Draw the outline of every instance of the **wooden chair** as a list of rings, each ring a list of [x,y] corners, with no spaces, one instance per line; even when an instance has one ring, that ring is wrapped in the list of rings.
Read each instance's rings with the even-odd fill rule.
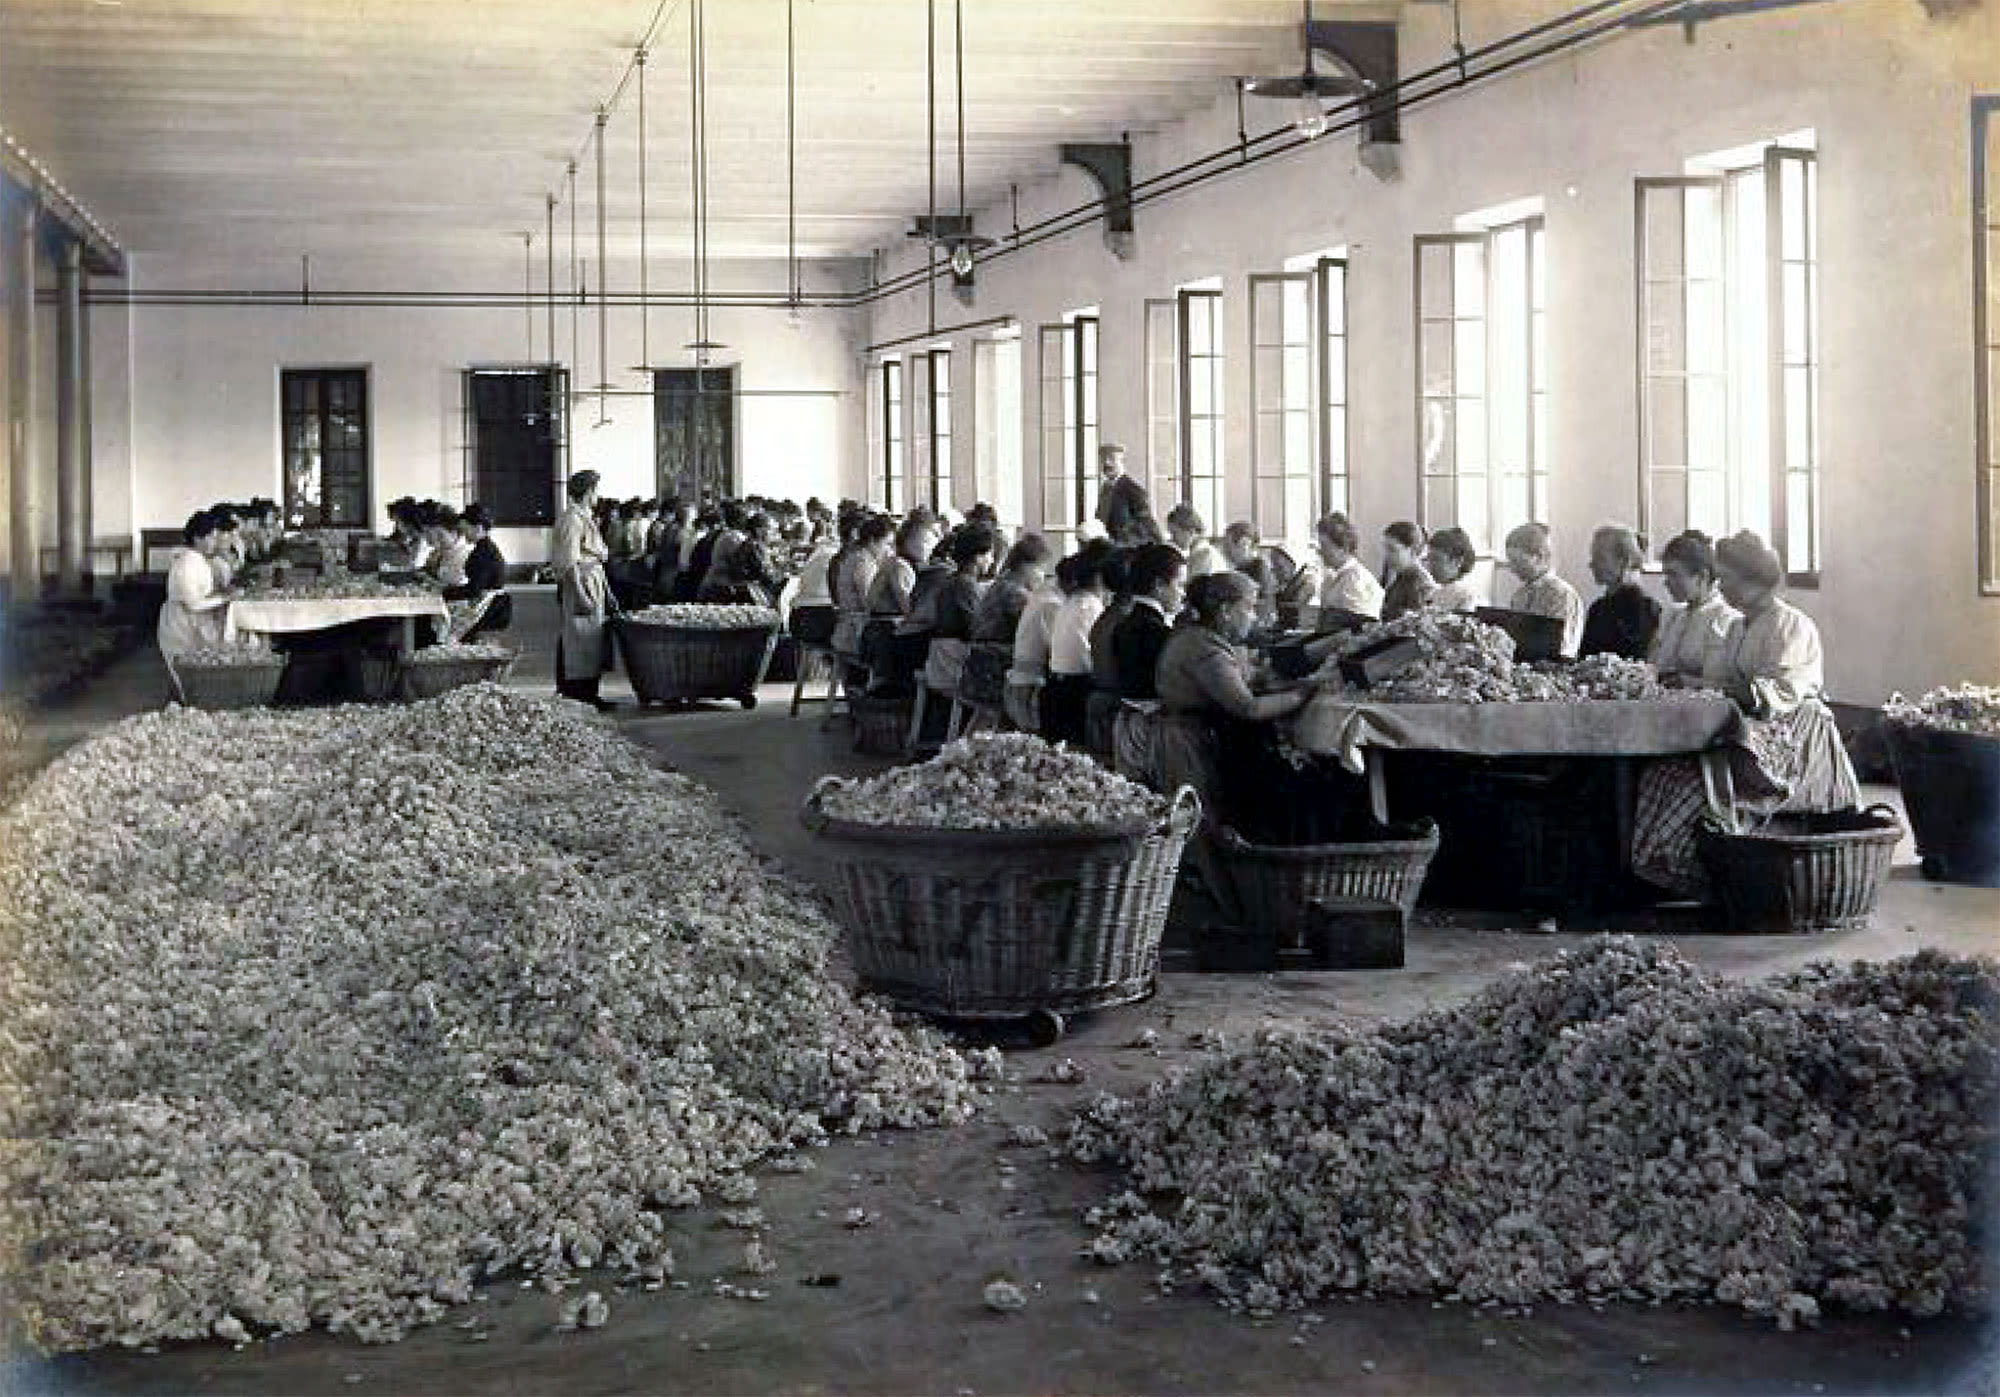
[[[905,748],[913,756],[928,747],[923,737],[930,700],[935,697],[955,706],[963,670],[971,647],[963,640],[940,638],[930,640],[924,664],[917,674],[911,721]]]

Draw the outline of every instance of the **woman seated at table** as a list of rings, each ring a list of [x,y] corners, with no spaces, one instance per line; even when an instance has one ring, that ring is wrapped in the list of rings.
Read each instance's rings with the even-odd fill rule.
[[[483,504],[472,503],[458,516],[458,530],[467,548],[460,582],[444,586],[443,595],[451,611],[450,634],[454,640],[467,643],[482,635],[506,630],[512,619],[512,597],[505,591],[506,561],[490,535],[492,520],[490,512]]]
[[[948,552],[951,568],[938,587],[931,610],[931,634],[933,638],[967,641],[974,639],[974,627],[988,584],[984,580],[997,544],[994,533],[983,525],[967,524],[953,534]]]
[[[1604,592],[1588,607],[1579,647],[1579,657],[1606,653],[1633,660],[1644,660],[1650,655],[1660,624],[1660,606],[1642,590],[1639,582],[1645,551],[1635,531],[1621,526],[1602,526],[1592,534],[1589,570]]]
[[[1374,619],[1381,617],[1384,590],[1359,559],[1360,536],[1345,514],[1335,512],[1320,519],[1315,530],[1315,546],[1325,567],[1315,610],[1304,621],[1316,629],[1323,621],[1333,621],[1342,612]]]
[[[1742,742],[1729,755],[1738,813],[1755,817],[1784,812],[1824,812],[1851,809],[1860,802],[1859,782],[1823,696],[1824,674],[1820,637],[1814,621],[1777,595],[1785,580],[1782,560],[1757,534],[1745,530],[1715,545],[1718,586],[1725,600],[1740,612],[1706,656],[1702,683],[1731,697],[1745,718]],[[1697,895],[1706,892],[1707,878],[1698,856],[1697,833],[1709,793],[1692,758],[1653,763],[1641,776],[1634,839],[1634,866],[1644,877],[1672,890]]]
[[[1157,674],[1159,661],[1183,607],[1189,566],[1174,545],[1152,544],[1137,549],[1127,573],[1132,604],[1111,637],[1115,694],[1120,703],[1113,723],[1113,767],[1127,777],[1150,784],[1154,779],[1152,710],[1158,705]]]
[[[1008,550],[997,576],[982,594],[972,621],[970,637],[973,642],[1013,644],[1022,618],[1032,598],[1042,587],[1052,551],[1042,535],[1030,533],[1023,536]]]
[[[1115,550],[1110,542],[1100,539],[1087,543],[1076,556],[1073,590],[1068,591],[1051,624],[1048,677],[1041,694],[1039,731],[1045,739],[1081,747],[1086,740],[1089,698],[1094,686],[1090,635],[1109,600],[1104,571]]]
[[[862,640],[862,660],[871,672],[869,692],[878,695],[896,694],[909,690],[915,670],[900,659],[896,638],[901,623],[911,610],[922,569],[928,567],[939,532],[930,515],[911,512],[897,529],[895,551],[878,568],[869,587],[867,607],[869,618]]]
[[[427,557],[428,549],[424,541],[424,513],[419,503],[412,497],[401,497],[387,506],[392,527],[390,534],[382,541],[378,551],[379,564],[385,571],[414,571],[420,569]]]
[[[1217,548],[1206,538],[1206,525],[1200,514],[1189,504],[1181,503],[1172,508],[1165,519],[1170,542],[1184,555],[1188,578],[1195,578],[1224,570],[1231,565]]]
[[[217,504],[208,511],[215,526],[216,538],[207,557],[217,590],[226,591],[235,585],[245,566],[246,553],[241,520],[233,505]]]
[[[1520,582],[1508,605],[1511,610],[1560,620],[1563,628],[1559,651],[1563,658],[1575,658],[1582,635],[1583,607],[1578,592],[1553,571],[1553,552],[1550,533],[1546,525],[1531,522],[1516,527],[1506,536],[1505,549],[1508,568]]]
[[[1003,703],[1007,717],[1022,731],[1040,733],[1041,696],[1047,680],[1053,625],[1066,598],[1076,590],[1081,572],[1080,556],[1073,554],[1056,561],[1051,580],[1031,595],[1017,626],[1010,667],[1006,675]]]
[[[775,523],[767,513],[755,512],[745,519],[741,539],[726,553],[718,552],[697,593],[697,602],[772,606],[783,581],[774,557],[777,540]]]
[[[171,556],[166,581],[166,597],[156,624],[156,639],[178,693],[177,659],[193,650],[222,646],[225,636],[225,609],[231,598],[228,590],[217,585],[212,558],[222,539],[217,516],[207,509],[191,515],[183,529],[184,545]]]
[[[859,659],[862,636],[868,620],[868,604],[874,578],[893,552],[893,524],[886,516],[871,512],[854,518],[852,546],[836,559],[830,571],[830,587],[839,615],[832,640],[835,648],[842,656]]]
[[[1265,627],[1272,623],[1276,609],[1277,582],[1254,525],[1240,520],[1228,524],[1222,536],[1220,550],[1227,566],[1250,580],[1257,589],[1258,624]]]
[[[1421,526],[1411,521],[1396,521],[1384,530],[1382,541],[1384,568],[1380,616],[1383,621],[1393,620],[1431,604],[1439,587],[1423,563],[1427,538]]]
[[[1469,613],[1483,604],[1471,584],[1470,577],[1477,563],[1477,551],[1465,529],[1449,527],[1438,531],[1430,537],[1426,551],[1428,571],[1438,585],[1428,603],[1436,610]]]
[[[473,545],[463,534],[460,513],[448,505],[441,504],[427,513],[423,534],[428,553],[422,571],[425,576],[448,588],[463,585],[466,579],[466,569]]]
[[[1665,586],[1676,604],[1665,611],[1650,656],[1663,683],[1675,687],[1700,685],[1709,653],[1720,645],[1737,613],[1717,588],[1714,545],[1706,534],[1692,529],[1670,540],[1661,554]]]
[[[1153,735],[1152,758],[1161,791],[1191,785],[1204,798],[1205,824],[1228,823],[1256,839],[1264,822],[1257,807],[1285,803],[1289,768],[1277,751],[1273,723],[1302,709],[1312,695],[1309,686],[1284,687],[1260,693],[1249,657],[1242,647],[1257,622],[1255,585],[1238,573],[1226,572],[1192,581],[1185,598],[1191,616],[1172,632],[1161,652],[1154,674],[1159,712]],[[1222,900],[1227,891],[1201,841],[1193,856],[1213,896]]]

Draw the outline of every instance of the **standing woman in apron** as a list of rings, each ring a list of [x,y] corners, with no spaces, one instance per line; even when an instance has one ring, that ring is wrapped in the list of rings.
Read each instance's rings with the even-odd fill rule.
[[[571,476],[566,487],[570,503],[553,528],[550,565],[556,580],[559,621],[557,649],[557,690],[560,695],[591,704],[601,712],[617,707],[598,695],[602,675],[610,666],[611,650],[608,617],[613,605],[606,568],[607,547],[594,518],[599,474],[586,469]]]

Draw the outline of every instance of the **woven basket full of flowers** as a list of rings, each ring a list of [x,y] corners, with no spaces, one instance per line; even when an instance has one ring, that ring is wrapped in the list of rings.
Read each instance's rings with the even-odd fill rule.
[[[780,631],[781,619],[774,609],[754,605],[666,604],[620,615],[616,628],[629,679],[641,704],[709,699],[736,698],[746,709],[755,707],[757,686],[762,682]]]
[[[1926,879],[2000,888],[2000,689],[1968,685],[1932,690],[1914,703],[1894,695],[1884,709],[1890,752]]]
[[[445,643],[417,650],[403,659],[399,680],[399,694],[405,701],[419,701],[436,697],[465,685],[503,678],[514,662],[515,651],[496,645]]]
[[[1156,983],[1161,939],[1184,846],[1199,817],[1199,800],[1185,788],[1171,802],[1103,770],[1087,758],[1023,734],[981,734],[950,744],[932,761],[863,781],[823,780],[804,805],[802,822],[831,848],[836,871],[834,902],[854,968],[864,986],[916,1011],[957,1020],[1028,1019],[1061,1034],[1062,1015],[1132,1002],[1150,995]]]
[[[285,656],[266,649],[243,646],[224,646],[184,653],[176,658],[172,667],[173,680],[181,702],[189,707],[221,711],[267,706],[275,699],[286,664]]]

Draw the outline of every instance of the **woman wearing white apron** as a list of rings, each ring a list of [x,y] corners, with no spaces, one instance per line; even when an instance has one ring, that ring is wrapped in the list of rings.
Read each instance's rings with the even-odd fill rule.
[[[571,476],[567,488],[570,504],[554,525],[550,564],[556,580],[559,621],[557,652],[557,693],[606,711],[617,706],[598,695],[602,674],[610,668],[611,650],[608,618],[613,606],[606,569],[607,547],[594,518],[599,475],[586,469]]]
[[[156,631],[157,641],[178,697],[179,683],[176,662],[180,656],[195,650],[220,647],[225,641],[225,615],[230,593],[218,586],[213,559],[223,537],[216,514],[204,509],[191,516],[184,527],[185,546],[172,555],[167,575],[167,596],[159,614]]]

